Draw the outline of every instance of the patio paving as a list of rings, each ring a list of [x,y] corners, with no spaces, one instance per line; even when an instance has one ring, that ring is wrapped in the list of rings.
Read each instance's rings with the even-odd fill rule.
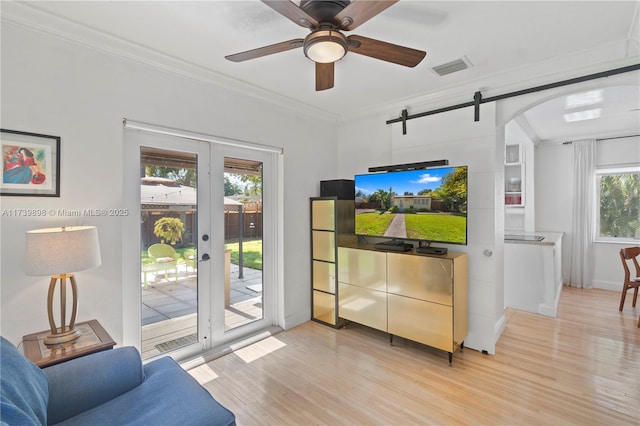
[[[177,283],[174,276],[170,274],[168,280],[164,280],[164,275],[160,274],[151,281],[151,274],[147,289],[142,288],[142,325],[148,325],[169,319],[196,313],[197,307],[196,274],[184,265],[179,265]],[[243,278],[239,278],[239,269],[237,265],[230,264],[230,308],[253,299],[261,300],[262,292],[262,271],[243,267]]]

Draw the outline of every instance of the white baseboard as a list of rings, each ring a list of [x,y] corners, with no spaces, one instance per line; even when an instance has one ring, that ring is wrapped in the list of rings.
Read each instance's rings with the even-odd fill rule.
[[[301,311],[286,317],[284,324],[280,324],[283,329],[287,330],[299,325],[310,320],[310,311]]]
[[[499,320],[496,323],[494,327],[494,341],[497,342],[501,336],[505,329],[507,324],[507,319],[505,315],[503,314]]]
[[[622,281],[620,282],[602,281],[598,281],[594,280],[592,283],[593,288],[608,290],[619,292],[623,291],[622,290]]]
[[[554,305],[540,304],[539,307],[539,314],[552,317],[556,317],[557,315],[561,292],[562,292],[563,285],[559,285],[555,296]]]

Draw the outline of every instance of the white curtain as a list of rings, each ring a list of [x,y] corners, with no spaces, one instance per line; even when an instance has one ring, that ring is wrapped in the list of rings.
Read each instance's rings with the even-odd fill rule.
[[[570,259],[569,285],[578,288],[592,288],[593,268],[594,263],[593,244],[595,233],[595,207],[594,203],[595,187],[595,167],[596,143],[594,139],[588,140],[576,141],[572,143],[572,166],[573,188],[572,227]]]

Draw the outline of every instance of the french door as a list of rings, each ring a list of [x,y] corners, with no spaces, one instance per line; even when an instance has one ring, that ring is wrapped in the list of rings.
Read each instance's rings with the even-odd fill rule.
[[[215,143],[212,147],[211,165],[212,175],[212,195],[215,200],[225,200],[212,208],[212,221],[223,226],[215,226],[214,241],[215,253],[213,267],[216,281],[224,280],[224,294],[220,294],[221,287],[217,287],[218,297],[214,294],[213,312],[215,316],[214,341],[227,342],[249,333],[269,327],[274,324],[275,288],[273,277],[274,254],[273,245],[274,237],[273,214],[275,195],[274,162],[273,153],[251,149]]]
[[[140,246],[138,251],[140,276],[137,296],[140,322],[138,335],[144,359],[167,355],[180,359],[220,346],[271,326],[275,318],[274,251],[275,168],[276,158],[274,153],[226,144],[150,132],[126,132],[126,153],[137,158],[138,177],[130,184],[139,186],[139,211],[137,224]],[[135,161],[129,160],[125,164],[133,165]]]
[[[211,184],[209,175],[210,147],[208,143],[161,135],[139,134],[140,205],[140,273],[141,352],[144,359],[166,354],[189,354],[209,347],[210,329],[211,293],[214,287],[212,279],[210,234]]]

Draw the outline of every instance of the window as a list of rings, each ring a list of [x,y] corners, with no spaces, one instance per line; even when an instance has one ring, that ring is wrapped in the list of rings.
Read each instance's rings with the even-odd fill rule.
[[[628,168],[602,169],[596,170],[596,225],[597,239],[601,241],[614,241],[639,243],[640,239],[640,167],[632,167]]]

